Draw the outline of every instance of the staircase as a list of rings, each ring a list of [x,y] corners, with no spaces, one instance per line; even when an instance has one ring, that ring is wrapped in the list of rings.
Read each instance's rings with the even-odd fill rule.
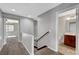
[[[38,42],[50,32],[48,31],[39,38],[34,40],[35,46],[34,47],[36,52],[36,49],[39,50],[45,47],[48,47],[45,45],[40,48],[38,48]]]
[[[49,31],[47,32],[41,36],[41,37],[36,40],[33,40],[36,42],[36,46],[34,46],[34,54],[37,55],[63,55],[61,53],[53,51],[46,46],[48,45],[41,46],[43,47],[38,48],[38,42],[44,37],[48,34],[49,34]]]

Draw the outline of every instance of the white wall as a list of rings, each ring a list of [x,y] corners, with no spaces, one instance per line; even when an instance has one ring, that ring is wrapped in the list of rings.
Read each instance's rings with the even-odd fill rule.
[[[42,46],[46,45],[50,48],[54,50],[56,50],[56,13],[55,13],[51,11],[50,12],[39,17],[40,20],[38,22],[38,37],[39,37],[48,31],[49,31],[51,32],[44,37],[38,42],[38,47],[42,47]]]
[[[20,27],[21,31],[20,29],[22,37],[22,42],[23,44],[30,54],[33,54],[32,48],[33,49],[32,47],[33,43],[32,44],[33,38],[33,30],[34,32],[33,27],[33,21],[29,19],[25,18],[26,19],[21,19],[20,22]]]
[[[59,44],[63,43],[64,41],[64,34],[67,28],[66,27],[67,23],[66,25],[66,19],[64,17],[60,17],[62,18],[59,18],[58,23],[58,34]]]

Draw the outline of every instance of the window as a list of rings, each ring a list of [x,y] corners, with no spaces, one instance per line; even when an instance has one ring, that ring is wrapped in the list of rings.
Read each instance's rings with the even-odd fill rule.
[[[6,32],[9,32],[14,31],[14,25],[6,25]]]

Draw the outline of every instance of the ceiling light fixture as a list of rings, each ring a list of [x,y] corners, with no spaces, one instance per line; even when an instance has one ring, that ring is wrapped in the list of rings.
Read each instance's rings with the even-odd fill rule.
[[[72,18],[69,17],[65,20],[70,20]]]
[[[11,9],[11,11],[17,11],[15,9]]]
[[[29,17],[31,17],[31,15],[26,16]]]
[[[18,20],[13,20],[9,19],[5,22],[8,23],[18,23]]]
[[[76,19],[76,16],[72,16],[74,17],[68,17],[66,20]]]

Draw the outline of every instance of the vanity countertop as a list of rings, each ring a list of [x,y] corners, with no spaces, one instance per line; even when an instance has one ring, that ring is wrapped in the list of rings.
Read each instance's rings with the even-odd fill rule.
[[[75,36],[77,34],[73,33],[65,33],[65,35],[74,35]]]

